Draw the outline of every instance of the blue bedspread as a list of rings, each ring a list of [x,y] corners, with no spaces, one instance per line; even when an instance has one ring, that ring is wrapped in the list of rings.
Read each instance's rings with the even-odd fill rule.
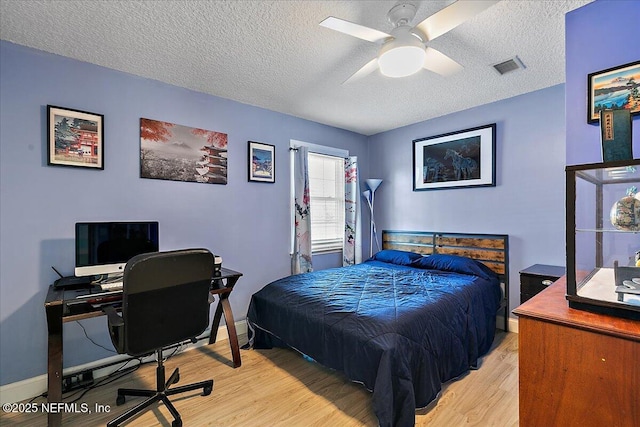
[[[477,365],[478,359],[490,349],[495,331],[495,317],[501,295],[497,278],[420,269],[370,260],[362,264],[291,276],[273,282],[253,295],[247,315],[251,342],[255,348],[269,348],[275,346],[289,346],[307,355],[327,367],[344,372],[351,380],[363,383],[372,393],[373,407],[381,426],[413,426],[415,422],[415,409],[424,407],[438,397],[442,383],[459,376]]]

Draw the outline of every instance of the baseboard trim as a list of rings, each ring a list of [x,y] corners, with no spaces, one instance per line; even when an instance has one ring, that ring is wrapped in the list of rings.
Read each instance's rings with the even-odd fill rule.
[[[47,389],[47,374],[37,376],[5,385],[0,387],[0,404],[19,402],[43,394]],[[80,372],[88,370],[95,369],[93,373],[95,379],[105,377],[116,370],[119,366],[111,366],[99,369],[95,368],[113,363],[117,363],[128,359],[128,355],[116,355],[80,365],[63,369],[63,376],[71,375]],[[218,328],[217,341],[223,341],[228,340],[228,336],[226,324]],[[247,333],[247,325],[245,320],[235,323],[236,331],[239,336]],[[188,346],[184,351],[188,351],[208,344],[207,339],[200,339],[197,343]],[[211,330],[207,329],[201,336],[201,338],[208,338]],[[155,356],[151,356],[147,359],[153,359]]]
[[[508,321],[507,322],[507,327],[509,328],[509,332],[518,333],[518,320],[517,318],[509,317]],[[499,325],[504,325],[504,318],[500,318],[495,322]]]
[[[510,317],[509,316],[507,325],[508,329],[508,332],[518,333],[518,319],[516,318]],[[496,316],[496,326],[501,329],[504,327],[504,317],[502,316]]]

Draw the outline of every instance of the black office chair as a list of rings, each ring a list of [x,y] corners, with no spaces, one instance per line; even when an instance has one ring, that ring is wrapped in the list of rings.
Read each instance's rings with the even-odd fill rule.
[[[169,387],[179,381],[179,369],[175,370],[166,382],[163,361],[163,348],[188,340],[193,340],[207,328],[209,321],[209,291],[214,265],[213,255],[205,249],[191,249],[175,251],[150,253],[135,256],[126,264],[123,281],[122,317],[113,308],[107,309],[108,323],[111,339],[118,353],[139,356],[157,353],[157,385],[155,390],[118,389],[116,402],[118,406],[125,402],[125,396],[143,396],[150,397],[108,423],[109,427],[116,426],[144,410],[156,402],[162,401],[174,418],[172,427],[179,427],[183,424],[180,415],[167,396],[203,388],[203,396],[209,395],[213,387],[213,380],[205,381],[174,388]]]

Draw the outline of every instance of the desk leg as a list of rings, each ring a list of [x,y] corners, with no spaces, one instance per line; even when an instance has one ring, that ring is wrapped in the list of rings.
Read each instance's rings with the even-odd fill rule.
[[[48,334],[48,378],[47,401],[50,403],[62,402],[63,349],[63,343],[62,332],[63,324],[62,320],[63,308],[63,304],[46,306],[46,311]],[[62,413],[48,412],[48,427],[61,426],[62,417]]]
[[[222,313],[223,310],[221,302],[222,300],[220,297],[220,300],[217,305],[212,324],[210,334],[209,344],[215,343],[217,338],[217,333],[219,326]]]
[[[211,328],[209,344],[215,343],[217,338],[217,333],[222,315],[224,312],[227,330],[232,353],[234,369],[241,366],[241,360],[238,339],[231,307],[228,298],[230,294],[221,294],[219,297],[220,299],[217,306]]]
[[[220,304],[223,309],[232,353],[233,359],[234,368],[241,367],[241,362],[238,339],[231,307],[228,299],[228,295],[223,295],[220,300]]]

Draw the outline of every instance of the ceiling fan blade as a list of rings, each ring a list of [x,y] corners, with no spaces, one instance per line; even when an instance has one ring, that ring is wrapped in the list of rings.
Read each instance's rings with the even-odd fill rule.
[[[418,30],[425,37],[423,41],[430,41],[449,31],[493,5],[501,0],[459,0],[430,16],[415,26],[414,29]]]
[[[341,84],[351,83],[360,79],[370,74],[378,69],[378,59],[377,57],[370,61],[352,75],[346,80]]]
[[[318,24],[324,27],[371,42],[380,43],[392,36],[381,31],[330,16]]]
[[[460,64],[437,50],[430,47],[427,47],[425,52],[426,54],[423,68],[444,76],[448,76],[462,70],[463,68]]]

